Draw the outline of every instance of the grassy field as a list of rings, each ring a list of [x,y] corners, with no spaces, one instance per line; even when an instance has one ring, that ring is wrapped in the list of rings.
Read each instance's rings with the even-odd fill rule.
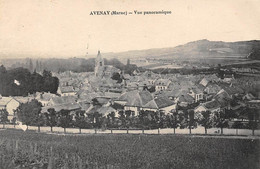
[[[53,135],[31,132],[26,132],[14,130],[0,130],[0,168],[24,168],[28,169],[33,168],[46,168],[50,169],[63,168],[65,169],[70,168],[107,168],[111,169],[118,168],[176,168],[208,168],[206,169],[215,168],[236,168],[234,169],[243,168],[253,169],[259,167],[260,153],[260,139],[242,139],[226,138],[196,137],[180,135],[135,135],[119,134],[75,135],[73,136]]]

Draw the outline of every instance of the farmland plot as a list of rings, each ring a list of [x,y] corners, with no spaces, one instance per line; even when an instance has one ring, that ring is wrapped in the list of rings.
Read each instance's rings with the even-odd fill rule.
[[[46,168],[50,169],[63,168],[123,168],[215,168],[258,168],[260,158],[259,139],[234,139],[184,136],[185,135],[144,135],[138,134],[134,135],[120,134],[105,134],[73,135],[67,136],[42,134],[44,133],[25,132],[14,130],[0,130],[0,168]]]

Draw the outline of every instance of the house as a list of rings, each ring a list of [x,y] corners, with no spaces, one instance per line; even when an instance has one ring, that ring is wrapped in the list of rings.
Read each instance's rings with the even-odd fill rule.
[[[150,92],[146,91],[142,91],[134,90],[135,91],[130,91],[122,94],[119,98],[114,100],[114,102],[120,104],[124,106],[124,110],[130,110],[134,112],[137,116],[142,107],[150,101],[153,100],[153,97]]]
[[[214,82],[218,82],[219,80],[219,79],[216,74],[212,74],[214,75],[206,76],[198,83],[204,86],[205,87],[209,84],[207,83]]]
[[[36,95],[35,99],[39,101],[42,105],[43,106],[47,106],[50,101],[51,98],[56,97],[58,96],[56,95],[51,93],[41,92],[42,93],[37,92]]]
[[[62,86],[64,87],[59,87],[57,93],[61,95],[62,96],[75,96],[76,94],[76,92],[72,86]]]
[[[234,79],[234,74],[224,74],[223,82],[227,83],[231,83],[235,78]]]
[[[190,90],[189,95],[191,95],[195,100],[195,102],[197,102],[201,100],[203,100],[203,94],[204,96],[203,92],[203,88],[200,86],[198,85],[196,86],[197,85],[193,86]]]
[[[184,93],[180,95],[173,101],[182,107],[186,107],[190,104],[194,103],[195,101],[195,99],[191,96],[186,93]]]
[[[215,94],[219,92],[222,88],[218,85],[215,83],[210,83],[212,82],[208,83],[205,89],[203,90],[208,94]]]
[[[259,113],[260,107],[260,100],[251,100],[247,102],[247,103],[249,107],[250,108],[254,108],[258,110]]]
[[[63,96],[59,97],[55,97],[51,98],[48,104],[46,105],[50,106],[55,105],[60,105],[72,103],[76,103],[76,97],[72,96]]]
[[[154,98],[152,94],[150,92],[146,91],[138,91],[137,90],[133,91],[127,92],[121,95],[118,99],[114,100],[114,103],[122,105],[124,108],[124,110],[128,110],[133,111],[135,115],[138,115],[140,110],[160,111],[162,111],[169,114],[172,109],[175,109],[175,103],[168,98],[166,97],[158,97]]]
[[[241,98],[244,100],[255,100],[256,98],[250,93],[248,93]]]
[[[224,108],[230,109],[230,103],[232,99],[228,93],[224,90],[223,89],[219,91],[213,98],[214,99],[220,103],[221,107]]]
[[[4,97],[0,96],[0,110],[5,109],[8,113],[8,120],[10,121],[14,118],[15,114],[15,110],[19,107],[20,103],[20,102],[15,99],[11,97]]]
[[[171,82],[169,79],[160,79],[156,80],[154,84],[155,84],[155,90],[158,91],[163,90],[167,90]]]
[[[110,106],[105,105],[103,106],[98,109],[97,108],[97,112],[98,112],[104,116],[106,117],[108,115],[113,112],[115,113],[115,117],[119,117],[119,114],[117,110]]]
[[[213,100],[203,103],[199,103],[201,104],[195,108],[194,111],[196,113],[205,111],[209,111],[213,113],[214,112],[219,112],[221,109],[221,105],[217,100],[213,99]]]
[[[166,97],[157,97],[150,101],[142,107],[142,110],[156,111],[160,111],[165,113],[166,114],[172,113],[171,112],[172,110],[176,110],[176,104],[172,101]]]
[[[48,111],[48,109],[52,108],[57,112],[58,112],[63,109],[63,110],[67,110],[72,111],[80,110],[81,108],[79,104],[75,102],[71,103],[66,103],[57,105],[53,105],[42,107],[41,113],[47,113]]]

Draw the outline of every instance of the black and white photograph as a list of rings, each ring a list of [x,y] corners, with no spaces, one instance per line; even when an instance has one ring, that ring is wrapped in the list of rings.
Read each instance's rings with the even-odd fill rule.
[[[260,0],[104,0],[0,0],[0,169],[260,169]]]

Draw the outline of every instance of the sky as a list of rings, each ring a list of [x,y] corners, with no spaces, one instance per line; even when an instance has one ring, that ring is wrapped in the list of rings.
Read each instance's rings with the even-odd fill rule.
[[[59,0],[0,0],[0,58],[7,57],[69,57],[86,56],[97,53],[98,50],[104,53],[109,52],[118,52],[132,50],[138,50],[156,48],[172,47],[192,41],[203,39],[215,41],[238,41],[260,39],[260,0],[195,0],[131,0]],[[171,11],[171,15],[90,15],[90,11],[109,11],[162,11]]]

